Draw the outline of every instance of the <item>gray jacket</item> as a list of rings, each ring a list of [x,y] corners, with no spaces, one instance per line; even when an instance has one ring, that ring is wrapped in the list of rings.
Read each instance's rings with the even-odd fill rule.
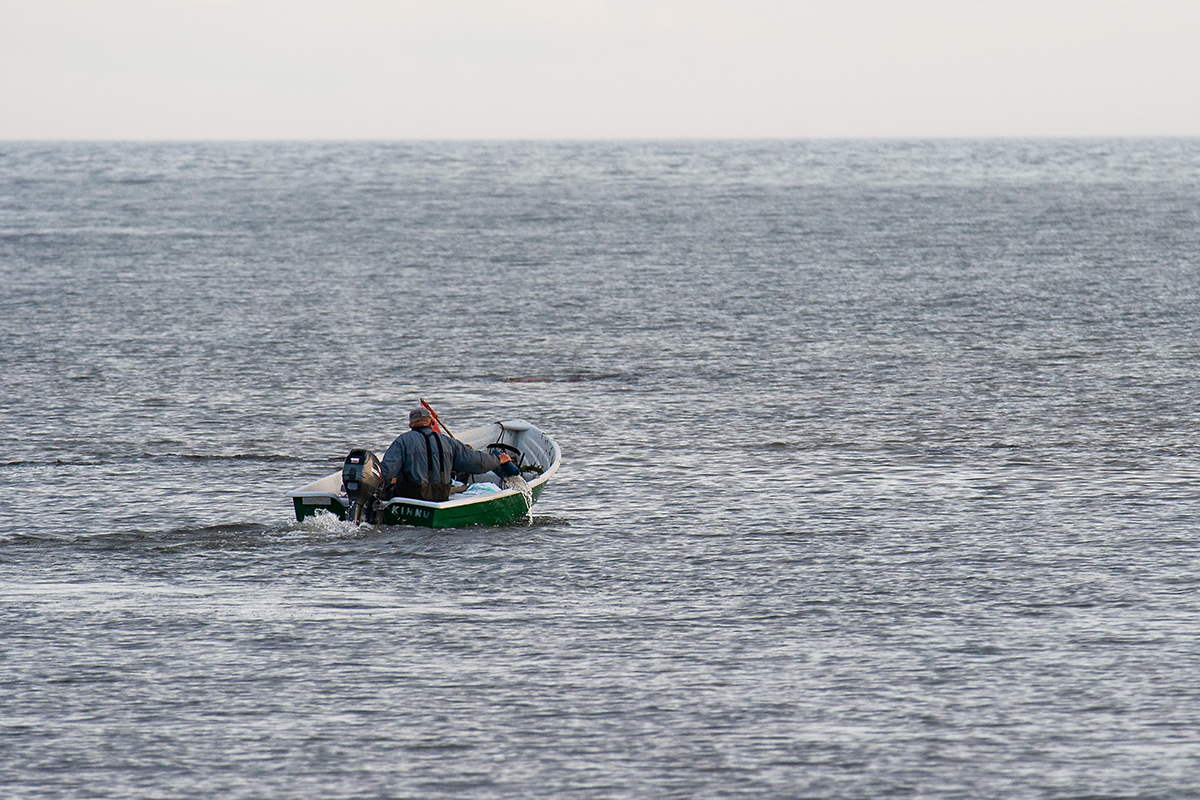
[[[479,474],[496,469],[500,464],[499,458],[489,453],[471,449],[457,440],[445,434],[434,433],[430,427],[408,430],[396,438],[385,454],[381,463],[384,485],[389,484],[393,478],[399,478],[412,484],[421,485],[431,482],[429,468],[431,451],[434,475],[433,482],[447,483],[451,482],[451,472]],[[440,454],[436,437],[442,444]]]

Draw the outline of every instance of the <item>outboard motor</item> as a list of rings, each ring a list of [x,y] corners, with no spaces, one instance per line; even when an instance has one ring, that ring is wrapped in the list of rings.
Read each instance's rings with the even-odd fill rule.
[[[379,461],[372,451],[358,449],[350,451],[344,462],[342,472],[343,486],[350,504],[350,515],[354,523],[358,524],[364,520],[371,524],[375,522],[377,501],[382,483],[382,469]]]

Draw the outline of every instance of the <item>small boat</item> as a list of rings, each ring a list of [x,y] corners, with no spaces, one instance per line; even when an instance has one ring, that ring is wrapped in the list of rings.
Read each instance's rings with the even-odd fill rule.
[[[560,466],[561,454],[555,441],[532,424],[522,419],[513,419],[458,432],[455,438],[478,450],[499,449],[507,452],[520,471],[520,477],[504,478],[493,472],[466,476],[447,501],[438,502],[404,497],[385,499],[375,496],[379,484],[378,461],[370,451],[353,450],[344,462],[343,470],[290,492],[298,522],[323,511],[344,520],[363,521],[386,525],[406,524],[437,528],[508,524],[532,513],[532,507]]]

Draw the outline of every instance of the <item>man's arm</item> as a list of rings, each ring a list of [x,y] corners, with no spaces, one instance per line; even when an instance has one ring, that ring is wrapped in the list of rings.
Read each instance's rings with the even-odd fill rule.
[[[404,461],[404,444],[401,437],[397,437],[386,452],[381,462],[381,466],[383,485],[387,485],[399,475]]]
[[[488,472],[496,469],[505,460],[509,460],[506,453],[503,459],[486,452],[473,450],[457,440],[451,439],[454,455],[453,468],[455,472],[476,474]]]

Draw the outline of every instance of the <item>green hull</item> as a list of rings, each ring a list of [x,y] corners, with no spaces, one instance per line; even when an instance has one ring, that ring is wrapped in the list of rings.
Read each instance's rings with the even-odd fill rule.
[[[429,503],[399,499],[387,502],[381,509],[380,525],[413,525],[434,528],[452,528],[472,526],[491,526],[508,524],[523,518],[529,513],[524,496],[519,493],[506,493],[501,495],[465,502]],[[329,498],[327,503],[315,503],[313,498],[293,497],[297,521],[301,521],[322,511],[332,513],[342,520],[347,519],[348,508],[337,498]],[[532,486],[534,503],[539,498],[544,484]]]

